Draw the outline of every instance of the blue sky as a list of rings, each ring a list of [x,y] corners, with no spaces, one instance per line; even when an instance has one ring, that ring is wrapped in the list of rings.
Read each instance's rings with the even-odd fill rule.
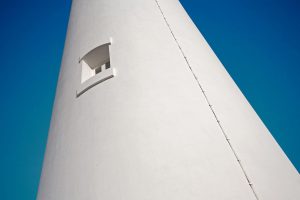
[[[70,7],[70,0],[53,0],[49,1],[31,0],[24,1],[18,0],[0,0],[0,14],[1,38],[0,53],[1,59],[0,102],[0,200],[35,200],[41,170],[57,80],[63,49]],[[300,171],[300,80],[299,76],[300,72],[300,3],[296,0],[250,0],[246,1],[230,0],[216,0],[204,1],[180,0],[191,17],[226,68],[297,169]]]

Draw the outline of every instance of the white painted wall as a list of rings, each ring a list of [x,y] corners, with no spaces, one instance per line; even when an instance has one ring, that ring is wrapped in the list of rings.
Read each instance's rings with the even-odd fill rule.
[[[201,199],[210,200],[300,200],[300,179],[297,172],[237,87],[177,0],[73,0],[72,8],[59,80],[38,196],[38,200],[93,200],[97,199],[114,200],[197,200]],[[81,81],[81,66],[77,60],[96,47],[111,41],[110,56],[111,65],[116,71],[116,76],[94,86],[77,98],[76,91]],[[251,188],[245,174],[253,184]],[[230,139],[228,143],[224,135]],[[202,92],[199,86],[206,92]]]

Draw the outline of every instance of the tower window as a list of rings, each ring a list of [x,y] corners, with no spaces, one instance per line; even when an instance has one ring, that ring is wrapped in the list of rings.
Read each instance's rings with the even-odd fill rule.
[[[108,43],[97,47],[89,52],[80,60],[81,68],[81,83],[78,90],[77,91],[77,96],[79,96],[95,85],[108,79],[113,77],[114,76],[110,61],[110,50],[109,52],[110,43]]]

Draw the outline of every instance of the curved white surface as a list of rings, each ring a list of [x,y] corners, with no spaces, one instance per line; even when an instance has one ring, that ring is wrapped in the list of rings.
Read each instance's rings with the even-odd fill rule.
[[[200,200],[296,200],[300,199],[300,179],[298,173],[284,154],[201,35],[177,0],[73,0],[72,8],[59,80],[40,185],[37,199],[42,200],[142,200]],[[98,46],[111,39],[113,43],[110,47],[110,63],[117,72],[116,76],[93,87],[77,98],[75,94],[81,79],[81,70],[78,58]],[[205,92],[200,91],[199,82]]]

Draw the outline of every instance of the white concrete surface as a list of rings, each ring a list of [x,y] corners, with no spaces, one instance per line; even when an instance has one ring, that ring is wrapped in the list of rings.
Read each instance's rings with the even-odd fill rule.
[[[44,163],[37,200],[200,200],[300,200],[300,180],[299,175],[224,68],[177,0],[73,0],[72,8],[63,58],[56,95]],[[81,82],[81,65],[78,60],[96,47],[107,43],[111,37],[113,41],[109,50],[111,66],[117,71],[116,76],[94,85],[78,97],[76,93]]]

